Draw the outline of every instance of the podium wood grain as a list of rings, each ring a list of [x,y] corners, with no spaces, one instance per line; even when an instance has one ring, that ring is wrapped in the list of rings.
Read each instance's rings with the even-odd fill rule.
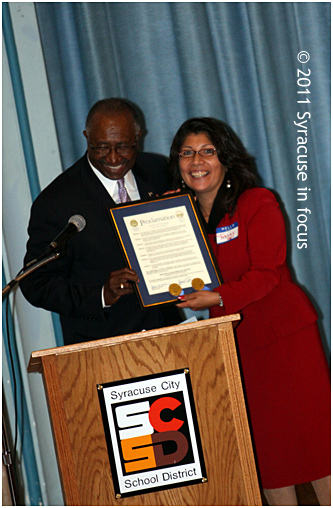
[[[52,424],[59,467],[66,505],[117,506],[154,506],[165,505],[212,506],[261,505],[261,501],[243,395],[232,326],[239,320],[239,315],[234,315],[145,332],[32,353],[29,365],[29,372],[42,372]],[[189,367],[208,480],[207,483],[186,486],[128,497],[117,500],[115,496],[96,385],[179,369]]]

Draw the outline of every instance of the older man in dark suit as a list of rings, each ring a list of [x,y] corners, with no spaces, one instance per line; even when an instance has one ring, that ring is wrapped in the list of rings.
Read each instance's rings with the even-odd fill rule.
[[[67,242],[65,256],[39,269],[20,283],[21,290],[31,304],[59,313],[65,344],[77,343],[171,325],[179,322],[178,309],[171,307],[142,310],[133,291],[133,283],[138,281],[137,274],[126,266],[111,223],[108,210],[116,204],[127,200],[148,199],[167,190],[166,162],[162,156],[138,152],[138,145],[142,130],[137,110],[127,101],[120,99],[106,99],[96,103],[89,112],[84,133],[87,140],[87,151],[85,155],[52,182],[37,198],[33,204],[28,231],[29,235],[25,264],[41,255],[54,237],[63,229],[69,218],[75,215],[82,215],[86,221],[86,227]]]

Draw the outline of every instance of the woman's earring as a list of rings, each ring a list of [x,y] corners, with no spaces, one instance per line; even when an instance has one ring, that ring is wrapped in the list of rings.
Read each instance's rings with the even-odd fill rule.
[[[182,180],[181,183],[182,188],[185,189],[186,187],[184,180]]]
[[[231,188],[231,180],[229,179],[227,179],[226,188],[229,189]]]

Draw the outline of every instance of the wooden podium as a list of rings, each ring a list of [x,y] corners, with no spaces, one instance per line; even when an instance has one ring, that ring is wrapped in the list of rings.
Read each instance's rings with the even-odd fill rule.
[[[48,403],[65,503],[69,505],[112,506],[157,506],[161,505],[216,506],[230,506],[261,505],[261,501],[234,340],[233,328],[240,319],[239,314],[187,324],[35,352],[31,355],[28,371],[42,373]],[[110,461],[97,390],[97,385],[168,372],[189,368],[197,420],[207,476],[206,482],[142,493],[129,497],[116,497],[110,466]]]

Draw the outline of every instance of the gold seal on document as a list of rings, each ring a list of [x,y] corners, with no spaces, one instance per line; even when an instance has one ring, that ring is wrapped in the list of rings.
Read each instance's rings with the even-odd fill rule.
[[[173,296],[179,296],[181,294],[182,290],[180,285],[175,283],[174,283],[169,286],[169,293]]]
[[[199,278],[194,278],[191,283],[191,284],[193,288],[194,289],[198,291],[202,290],[204,288],[204,284],[205,285],[203,280]]]

